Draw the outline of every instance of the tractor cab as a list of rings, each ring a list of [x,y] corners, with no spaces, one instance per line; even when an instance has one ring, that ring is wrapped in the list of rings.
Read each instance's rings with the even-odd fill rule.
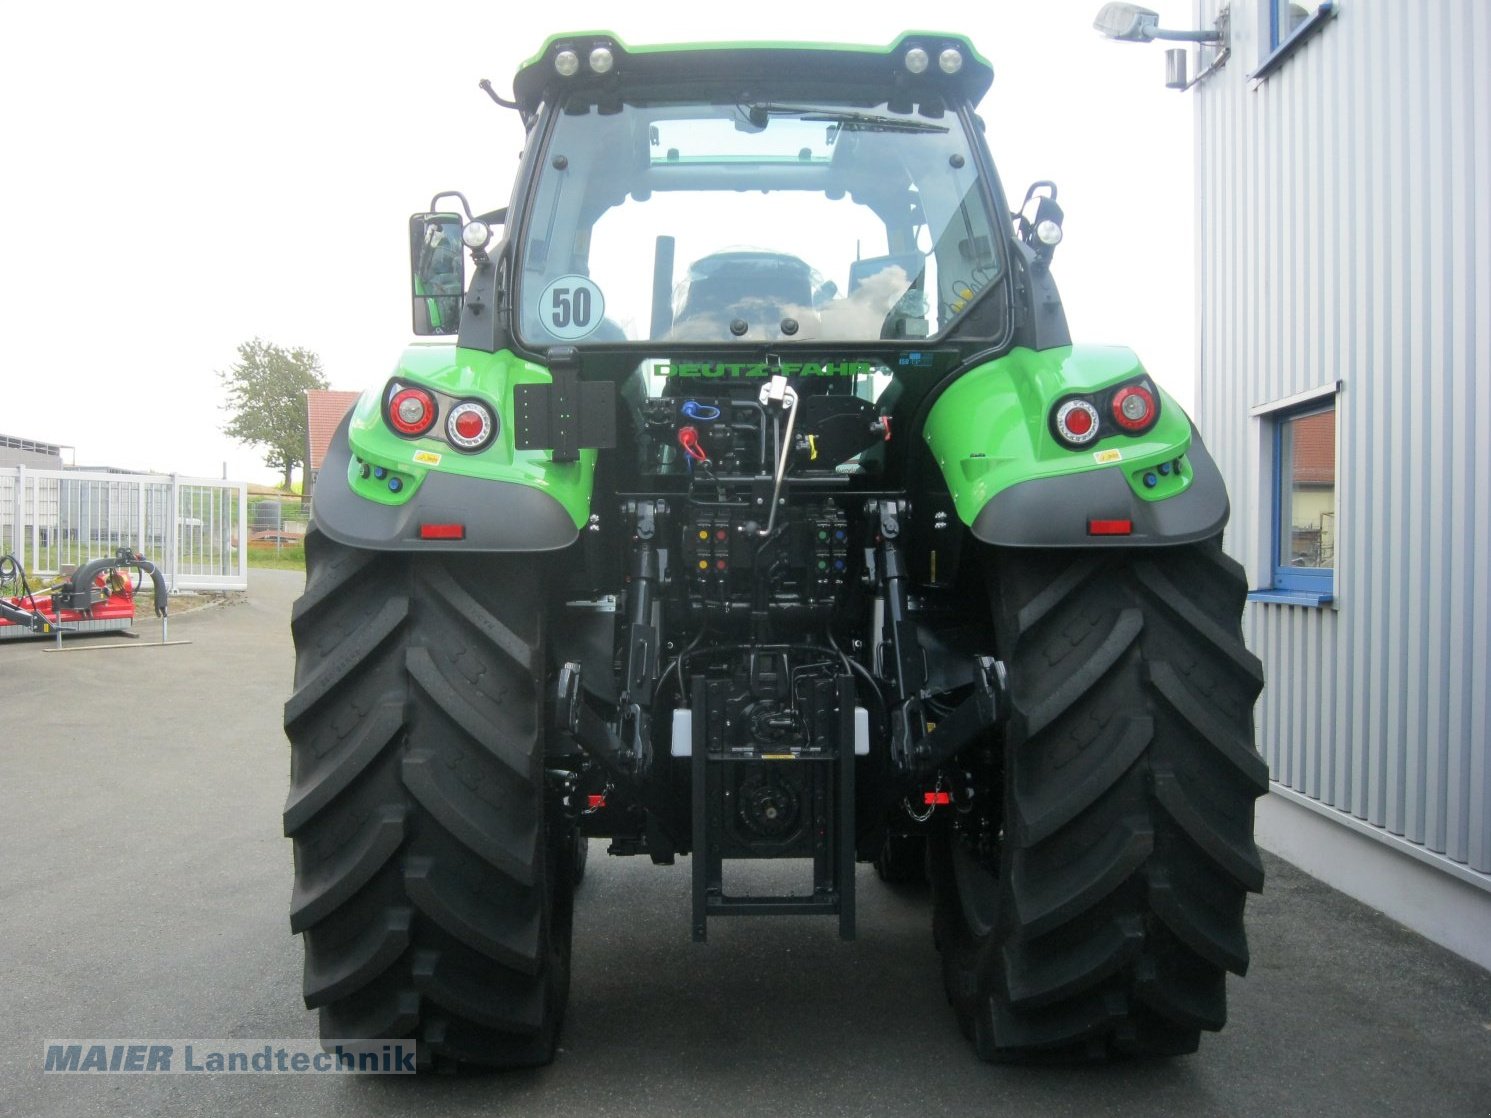
[[[933,338],[947,333],[980,294],[1005,275],[1003,206],[994,177],[971,134],[974,124],[964,85],[947,74],[911,73],[904,62],[867,54],[855,70],[855,83],[825,90],[808,57],[789,83],[765,82],[753,73],[748,49],[723,53],[710,80],[680,86],[636,59],[615,55],[605,74],[551,71],[535,123],[544,157],[529,160],[533,175],[516,204],[522,214],[514,279],[518,341],[538,353],[556,344],[611,345],[622,342],[660,352],[683,344],[748,349],[764,345],[835,346]],[[571,53],[555,44],[553,67]]]

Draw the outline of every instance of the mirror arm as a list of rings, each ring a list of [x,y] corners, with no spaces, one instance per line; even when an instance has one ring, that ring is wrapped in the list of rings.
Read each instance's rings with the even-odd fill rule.
[[[471,210],[469,204],[463,194],[457,191],[445,191],[436,194],[432,199],[429,208],[431,212],[439,211],[439,203],[442,198],[454,198],[459,201],[467,222],[472,220]]]
[[[496,93],[489,79],[482,78],[479,82],[479,87],[500,107],[517,110],[521,109],[516,102],[504,98]]]

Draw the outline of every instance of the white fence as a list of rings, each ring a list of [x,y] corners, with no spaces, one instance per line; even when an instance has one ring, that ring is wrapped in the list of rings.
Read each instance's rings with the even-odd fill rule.
[[[161,569],[171,590],[243,590],[247,588],[247,484],[179,476],[36,469],[21,466],[0,468],[0,554],[13,554],[31,576],[59,574],[62,568],[109,556],[124,546],[139,552]]]

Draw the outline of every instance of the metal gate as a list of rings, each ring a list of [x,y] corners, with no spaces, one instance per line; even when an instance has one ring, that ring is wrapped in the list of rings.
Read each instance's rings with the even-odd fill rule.
[[[19,466],[0,468],[0,554],[13,554],[29,573],[42,576],[58,574],[66,567],[109,556],[123,546],[137,551],[160,567],[171,590],[247,590],[247,483],[164,475],[37,469]]]

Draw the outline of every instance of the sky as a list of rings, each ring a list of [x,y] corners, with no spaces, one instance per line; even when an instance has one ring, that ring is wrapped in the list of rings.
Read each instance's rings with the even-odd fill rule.
[[[1066,219],[1054,266],[1074,341],[1129,345],[1184,407],[1195,397],[1193,122],[1190,95],[1166,90],[1161,46],[1106,42],[1090,26],[1102,0],[988,0],[940,18],[879,1],[815,6],[766,0],[727,6],[570,1],[556,18],[539,5],[377,3],[80,3],[0,5],[0,211],[10,223],[0,275],[0,433],[61,444],[67,462],[275,483],[260,451],[227,438],[219,372],[233,363],[238,343],[253,338],[315,350],[333,387],[359,390],[385,381],[409,338],[407,220],[441,190],[462,190],[477,212],[507,204],[523,136],[516,114],[497,108],[476,86],[484,76],[505,93],[517,68],[553,32],[605,28],[630,43],[753,40],[889,43],[910,26],[965,33],[995,68],[994,86],[981,105],[992,155],[1013,205],[1033,179],[1055,180]],[[1165,26],[1190,26],[1191,0],[1149,0]]]

